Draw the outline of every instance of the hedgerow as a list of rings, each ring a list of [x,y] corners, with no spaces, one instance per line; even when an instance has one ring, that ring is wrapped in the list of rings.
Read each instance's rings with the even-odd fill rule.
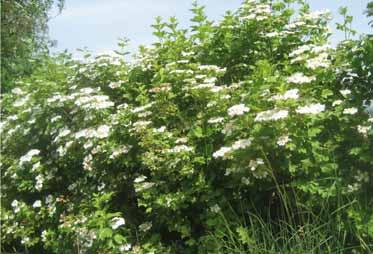
[[[356,40],[346,39],[335,47],[330,45],[329,11],[312,12],[304,1],[262,1],[246,0],[236,12],[229,12],[218,22],[209,21],[200,5],[193,4],[193,25],[188,29],[179,29],[175,17],[164,23],[159,17],[153,27],[158,40],[152,47],[141,47],[133,62],[126,61],[122,54],[93,56],[87,53],[84,61],[73,60],[68,54],[48,59],[31,77],[16,81],[18,86],[2,98],[2,201],[1,214],[2,248],[3,252],[56,253],[283,253],[331,253],[369,252],[373,241],[372,190],[373,159],[372,118],[367,112],[363,102],[372,98],[372,38],[368,36]],[[321,235],[300,248],[286,245],[287,240],[280,237],[287,226],[298,242],[307,241],[307,232]],[[256,234],[261,225],[269,234]],[[276,244],[270,248],[264,242]],[[298,4],[294,11],[293,2]]]

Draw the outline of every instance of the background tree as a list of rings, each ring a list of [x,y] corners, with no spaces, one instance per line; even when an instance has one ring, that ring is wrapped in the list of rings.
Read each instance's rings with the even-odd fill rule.
[[[34,68],[36,63],[32,59],[44,52],[48,52],[48,48],[52,42],[48,37],[48,22],[50,18],[49,12],[54,5],[57,4],[58,12],[62,10],[64,4],[64,0],[1,0],[1,81],[2,85],[1,92],[6,92],[12,86],[12,82],[18,77],[30,74]]]
[[[372,1],[367,4],[367,8],[366,13],[368,18],[373,17],[373,1]],[[373,28],[373,21],[372,19],[369,23]]]

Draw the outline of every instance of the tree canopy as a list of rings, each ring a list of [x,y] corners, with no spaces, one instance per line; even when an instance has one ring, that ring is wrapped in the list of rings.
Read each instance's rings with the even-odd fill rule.
[[[64,0],[1,0],[1,76],[2,92],[8,91],[13,85],[14,80],[22,76],[31,74],[37,64],[34,60],[37,55],[44,52],[48,52],[48,48],[51,44],[48,35],[48,30],[49,12],[56,3],[59,11],[63,9]]]

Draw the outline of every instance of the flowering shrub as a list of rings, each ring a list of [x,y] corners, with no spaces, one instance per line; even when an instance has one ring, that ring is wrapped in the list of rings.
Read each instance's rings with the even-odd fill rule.
[[[75,61],[66,55],[50,60],[31,77],[19,81],[11,93],[3,95],[2,148],[2,230],[2,247],[4,251],[21,251],[26,249],[33,253],[215,253],[210,234],[225,229],[223,218],[245,217],[253,210],[262,215],[270,213],[273,221],[279,220],[283,208],[298,202],[317,213],[323,208],[321,204],[328,201],[330,214],[335,211],[338,228],[348,232],[346,245],[368,248],[365,244],[373,240],[372,191],[373,158],[372,119],[363,107],[363,97],[357,85],[367,84],[364,89],[371,90],[371,72],[366,70],[372,62],[357,61],[349,52],[365,51],[360,41],[346,40],[334,48],[329,45],[328,11],[310,12],[308,5],[299,0],[299,12],[290,9],[289,1],[262,1],[246,0],[235,13],[228,12],[221,21],[214,23],[207,20],[200,5],[193,5],[194,23],[190,30],[179,29],[175,18],[164,24],[159,18],[153,28],[159,41],[149,48],[142,47],[133,63],[126,62],[121,55],[86,56],[86,61]],[[371,46],[371,37],[361,39]],[[285,193],[288,204],[281,198]]]

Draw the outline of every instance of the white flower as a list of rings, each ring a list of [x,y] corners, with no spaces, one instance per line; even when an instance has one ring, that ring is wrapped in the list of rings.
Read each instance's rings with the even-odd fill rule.
[[[276,95],[271,98],[271,99],[276,100],[283,100],[294,99],[298,99],[299,97],[299,93],[298,95],[299,90],[297,89],[292,89],[287,91],[282,95]]]
[[[241,139],[236,141],[235,141],[232,146],[232,148],[233,150],[244,149],[249,146],[251,145],[252,139]]]
[[[264,165],[264,162],[262,158],[258,158],[255,160],[250,160],[249,165],[249,166],[251,170],[252,171],[253,171],[260,165]]]
[[[26,244],[30,242],[30,238],[28,237],[26,237],[21,240],[21,244]]]
[[[321,53],[320,55],[314,58],[310,59],[306,61],[306,66],[311,69],[314,70],[320,67],[323,68],[328,68],[330,64],[329,60],[327,59],[328,57],[327,53]]]
[[[112,82],[108,85],[111,89],[115,89],[120,87],[121,86],[121,82]]]
[[[150,108],[154,103],[149,103],[143,106],[137,107],[131,110],[132,113],[138,113],[146,110]]]
[[[255,119],[256,122],[268,121],[273,120],[277,120],[285,118],[288,116],[288,111],[286,110],[272,109],[274,110],[269,110],[262,112],[258,113]]]
[[[245,112],[249,112],[251,110],[243,104],[238,104],[233,106],[228,109],[228,115],[231,116],[241,115],[245,113]]]
[[[40,161],[36,163],[35,163],[32,168],[31,171],[32,172],[33,172],[40,167],[41,163],[40,165]]]
[[[16,107],[20,107],[24,105],[29,99],[30,96],[28,95],[14,102],[13,106]]]
[[[145,232],[151,229],[152,225],[152,222],[144,222],[146,223],[141,223],[143,224],[139,225],[139,230],[143,232]]]
[[[12,207],[14,208],[18,207],[19,203],[18,200],[13,200],[11,204]]]
[[[346,97],[347,95],[351,94],[351,90],[347,89],[343,89],[345,90],[340,90],[340,93],[344,96]]]
[[[140,192],[148,189],[153,187],[155,184],[156,183],[148,182],[143,182],[141,183],[135,187],[135,191],[138,192]]]
[[[12,208],[13,206],[14,213],[18,213],[19,212],[21,207],[19,202],[17,200],[13,200],[13,202],[11,204]]]
[[[166,126],[162,126],[159,128],[154,128],[154,131],[159,133],[163,133],[166,129]]]
[[[119,155],[128,153],[128,152],[131,147],[132,146],[122,146],[118,148],[113,151],[109,158],[112,159],[114,159],[118,157]]]
[[[119,248],[120,251],[122,252],[131,250],[132,246],[131,244],[123,244],[125,245],[121,245]]]
[[[36,149],[33,149],[31,150],[25,155],[20,158],[20,162],[21,166],[24,162],[30,162],[33,156],[38,155],[40,154],[40,150]]]
[[[308,45],[303,45],[299,47],[295,50],[293,51],[288,55],[291,57],[298,56],[302,54],[307,51],[311,50],[311,47]]]
[[[15,87],[17,88],[12,89],[11,91],[12,93],[17,95],[21,95],[25,93],[21,88]]]
[[[167,150],[167,152],[172,153],[188,152],[193,151],[193,148],[185,145],[178,145],[172,148]]]
[[[218,151],[214,152],[212,156],[215,158],[222,157],[223,157],[228,153],[232,151],[232,148],[230,147],[221,147]]]
[[[341,100],[337,100],[333,102],[332,105],[332,106],[336,106],[341,104],[344,102]]]
[[[91,154],[88,154],[88,155],[84,157],[83,164],[83,166],[84,170],[91,171],[92,171],[93,167],[92,169],[92,162],[93,158]]]
[[[221,209],[218,204],[213,205],[215,206],[210,207],[210,210],[215,213],[219,213],[221,210]]]
[[[42,189],[43,185],[44,179],[43,175],[39,175],[41,174],[38,175],[35,177],[36,181],[35,189],[39,191]]]
[[[300,84],[309,83],[316,80],[316,78],[312,76],[311,77],[303,75],[305,74],[298,72],[296,73],[295,73],[289,77],[288,76],[287,80],[289,83]]]
[[[134,179],[134,183],[140,183],[146,180],[147,178],[148,177],[142,175]]]
[[[41,238],[44,243],[47,239],[47,231],[45,230],[43,230],[41,234]]]
[[[41,201],[39,200],[35,201],[33,204],[33,208],[40,208],[42,205]]]
[[[61,116],[56,116],[52,118],[51,119],[52,124],[53,123],[62,118]]]
[[[371,130],[372,127],[370,126],[366,126],[358,125],[357,128],[359,133],[363,134],[365,137],[368,133],[370,129]]]
[[[223,122],[224,120],[224,118],[222,117],[218,117],[216,118],[212,118],[208,120],[208,123],[212,124],[219,123]]]
[[[291,142],[291,140],[288,135],[286,135],[279,137],[279,139],[277,140],[277,144],[280,146],[285,146],[290,140]]]
[[[311,104],[303,107],[299,107],[296,111],[297,113],[304,114],[318,114],[324,111],[326,106],[318,103],[316,104]]]
[[[344,109],[343,114],[348,114],[353,115],[357,113],[358,111],[358,109],[354,107],[350,107],[352,108],[348,108]]]
[[[187,143],[188,139],[185,137],[181,138],[179,138],[174,142],[177,144],[183,143]]]
[[[84,88],[80,89],[80,93],[84,94],[88,94],[86,95],[93,93],[95,90],[93,88],[87,87],[88,88]]]
[[[45,201],[47,204],[51,204],[53,201],[53,196],[49,194],[46,198]]]
[[[136,122],[132,125],[136,128],[139,128],[140,129],[145,127],[150,124],[151,124],[151,121],[138,121]]]
[[[120,227],[120,226],[125,225],[125,221],[124,218],[120,217],[115,217],[111,220],[112,224],[112,229],[115,230]]]
[[[102,125],[98,127],[96,133],[97,138],[105,138],[109,136],[110,128],[108,125]]]

